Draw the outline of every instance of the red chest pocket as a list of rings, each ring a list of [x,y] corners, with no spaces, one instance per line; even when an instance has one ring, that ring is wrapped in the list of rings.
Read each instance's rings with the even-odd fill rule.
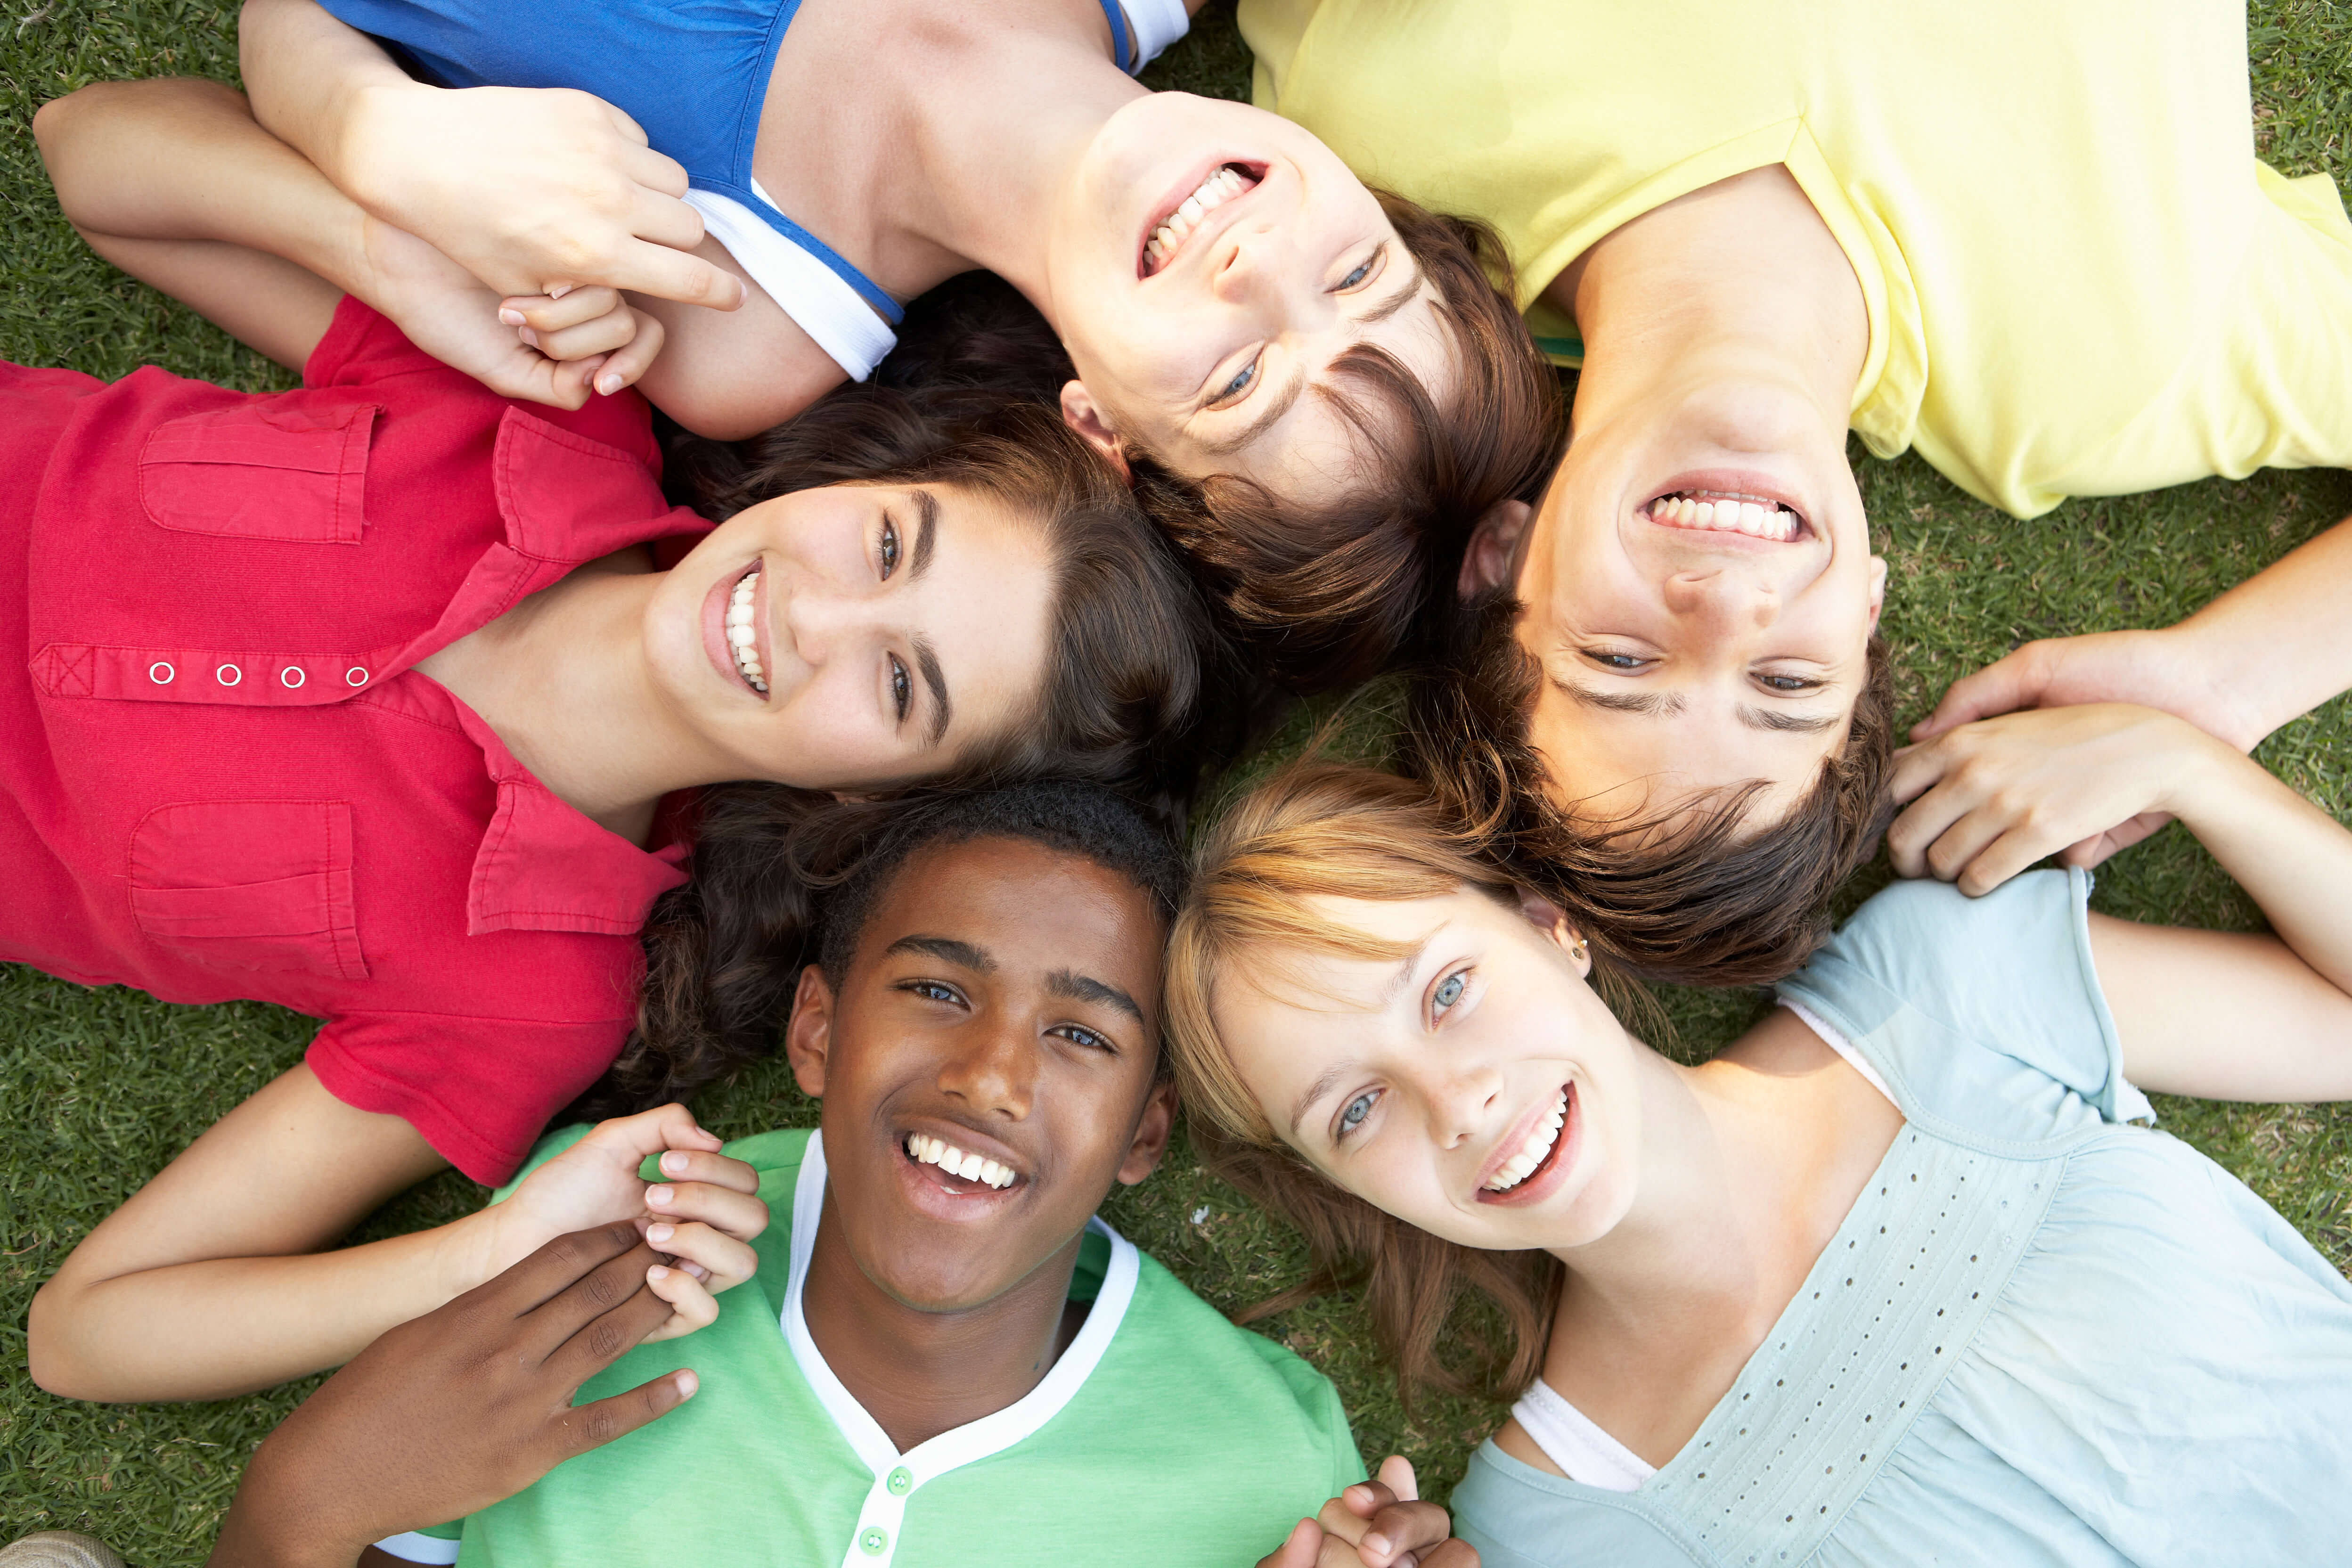
[[[138,466],[142,502],[150,520],[167,530],[214,535],[315,543],[359,543],[363,531],[362,504],[369,441],[379,405],[332,399],[316,400],[299,395],[256,400],[167,422],[149,433]]]
[[[351,981],[368,977],[354,920],[351,809],[345,802],[281,801],[210,802],[166,805],[151,812],[134,830],[131,849],[131,898],[141,931],[165,949],[214,968],[307,972]]]

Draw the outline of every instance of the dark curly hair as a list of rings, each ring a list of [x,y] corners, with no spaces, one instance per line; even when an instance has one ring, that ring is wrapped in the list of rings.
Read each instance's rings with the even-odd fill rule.
[[[1874,633],[1844,745],[1825,760],[1816,782],[1778,822],[1752,830],[1746,816],[1761,781],[1724,787],[1661,816],[1595,823],[1575,819],[1550,801],[1545,761],[1529,740],[1529,721],[1543,673],[1513,635],[1520,606],[1507,594],[1492,595],[1465,618],[1458,655],[1420,679],[1406,710],[1403,764],[1430,785],[1454,820],[1476,826],[1515,877],[1561,907],[1599,951],[1622,968],[1653,981],[1719,986],[1771,984],[1797,968],[1829,932],[1833,893],[1870,855],[1893,810],[1887,788],[1894,739],[1895,699],[1887,646]]]

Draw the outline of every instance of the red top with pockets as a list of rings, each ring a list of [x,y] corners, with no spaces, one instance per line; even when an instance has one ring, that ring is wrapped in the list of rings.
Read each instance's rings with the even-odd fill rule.
[[[547,1119],[601,1074],[626,1037],[643,966],[636,934],[656,895],[684,881],[682,847],[651,853],[600,827],[548,792],[461,701],[410,666],[588,561],[643,542],[705,531],[709,524],[663,500],[646,406],[635,395],[596,399],[577,414],[511,405],[421,353],[374,311],[346,299],[295,393],[247,395],[147,368],[110,385],[72,372],[0,367],[0,648],[21,650],[0,660],[0,955],[86,984],[126,983],[173,1002],[265,999],[324,1019],[307,1060],[339,1100],[405,1118],[459,1170],[487,1184],[509,1175]]]

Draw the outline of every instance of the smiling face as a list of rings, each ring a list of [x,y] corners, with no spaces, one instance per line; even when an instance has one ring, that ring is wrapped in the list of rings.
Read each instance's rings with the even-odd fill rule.
[[[1436,294],[1370,193],[1319,140],[1287,121],[1252,107],[1169,91],[1139,98],[1106,121],[1049,220],[1046,279],[1057,328],[1080,377],[1065,394],[1065,411],[1083,435],[1109,448],[1141,448],[1184,475],[1241,474],[1286,499],[1312,503],[1342,493],[1361,460],[1362,437],[1317,388],[1331,385],[1330,362],[1353,343],[1374,343],[1398,358],[1441,402],[1453,378],[1451,352],[1435,309]]]
[[[1770,782],[1751,810],[1775,819],[1816,782],[1823,761],[1841,747],[1867,670],[1866,649],[1884,596],[1885,562],[1870,554],[1866,518],[1843,449],[1843,426],[1771,388],[1695,373],[1590,428],[1580,427],[1538,510],[1489,520],[1475,541],[1464,570],[1465,591],[1506,587],[1526,606],[1515,631],[1519,647],[1542,668],[1529,738],[1547,761],[1557,803],[1572,816],[1612,818],[1659,812],[1692,792],[1759,778]]]
[[[1114,1182],[1138,1183],[1156,1166],[1172,1123],[1173,1092],[1156,1078],[1162,923],[1149,896],[1129,879],[1090,860],[1020,839],[986,838],[917,850],[876,895],[837,992],[814,965],[804,973],[785,1042],[801,1085],[824,1100],[823,1140],[831,1176],[830,1201],[857,1268],[893,1299],[921,1310],[964,1310],[994,1300],[1072,1245]]]
[[[1212,1007],[1218,1040],[1277,1135],[1331,1183],[1444,1240],[1486,1249],[1566,1249],[1607,1235],[1632,1205],[1640,1152],[1643,1046],[1630,1037],[1588,985],[1567,924],[1544,904],[1525,913],[1468,889],[1448,896],[1391,902],[1317,897],[1314,912],[1408,953],[1402,960],[1286,952],[1248,956],[1217,984]]]
[[[1042,691],[1051,637],[1052,572],[1040,529],[988,495],[948,485],[835,485],[793,492],[746,509],[719,527],[668,574],[649,603],[643,633],[654,679],[673,712],[738,763],[732,775],[833,790],[884,787],[944,773],[1022,721]]]

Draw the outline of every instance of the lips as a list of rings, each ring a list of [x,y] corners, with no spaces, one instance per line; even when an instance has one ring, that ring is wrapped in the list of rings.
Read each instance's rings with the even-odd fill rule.
[[[1749,540],[1767,544],[1805,542],[1817,537],[1813,523],[1796,496],[1769,473],[1745,468],[1717,468],[1677,475],[1638,509],[1638,515],[1655,525],[1706,538],[1706,542],[1729,544],[1736,540]]]
[[[946,1220],[967,1220],[992,1213],[1024,1195],[1034,1180],[1030,1163],[998,1140],[951,1121],[930,1118],[919,1126],[902,1126],[896,1133],[897,1166],[908,1194],[918,1211]]]
[[[1225,220],[1212,222],[1212,215],[1240,201],[1263,182],[1264,171],[1238,162],[1225,161],[1214,163],[1190,183],[1174,190],[1148,221],[1138,251],[1138,278],[1147,279],[1160,273],[1189,242],[1204,232],[1222,227]]]
[[[705,652],[714,668],[731,684],[761,701],[767,700],[774,672],[768,613],[767,574],[758,560],[740,572],[715,582],[707,595],[701,617]]]
[[[1559,1186],[1579,1136],[1580,1116],[1575,1086],[1570,1083],[1527,1112],[1490,1153],[1478,1181],[1475,1200],[1486,1205],[1518,1205],[1540,1202]]]

